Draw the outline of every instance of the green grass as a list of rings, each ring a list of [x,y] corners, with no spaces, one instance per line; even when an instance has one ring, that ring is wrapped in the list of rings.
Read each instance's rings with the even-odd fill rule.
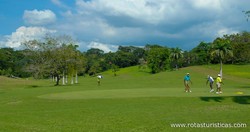
[[[231,75],[241,77],[250,79],[250,64],[245,64],[247,65],[223,65],[223,72],[227,74],[227,75]],[[208,65],[204,66],[204,67],[218,71],[220,70],[220,65]]]
[[[112,131],[131,132],[187,131],[250,131],[250,120],[249,116],[250,108],[250,85],[249,72],[246,72],[247,76],[242,74],[238,75],[234,75],[234,70],[228,70],[240,68],[234,65],[224,65],[224,76],[223,94],[219,95],[213,93],[209,93],[209,87],[205,84],[207,73],[216,76],[219,65],[212,65],[208,66],[196,66],[181,69],[177,71],[169,71],[151,75],[148,70],[142,71],[138,71],[138,67],[133,67],[122,69],[116,73],[118,74],[115,78],[111,71],[103,72],[104,77],[101,81],[101,86],[97,86],[97,81],[96,77],[79,77],[79,84],[53,87],[53,83],[49,80],[17,79],[12,79],[0,76],[0,131],[23,131],[27,132],[46,131],[75,131],[108,132]],[[245,123],[249,126],[245,128],[173,128],[169,125],[173,123]],[[190,72],[193,83],[191,86],[192,93],[184,93],[183,78],[186,72]],[[243,66],[237,71],[244,73],[242,69],[249,70],[247,67]],[[237,93],[242,92],[242,94]]]

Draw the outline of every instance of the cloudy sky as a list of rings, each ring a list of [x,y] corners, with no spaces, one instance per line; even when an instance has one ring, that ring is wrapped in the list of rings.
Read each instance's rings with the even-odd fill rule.
[[[220,37],[224,34],[231,34],[250,30],[250,22],[246,20],[246,15],[241,11],[250,10],[250,0],[0,0],[0,47],[7,47],[18,48],[21,42],[34,39],[40,39],[46,34],[62,34],[72,36],[79,44],[79,49],[84,51],[90,48],[100,48],[106,52],[111,51],[115,51],[119,45],[126,46],[130,45],[135,46],[143,46],[147,44],[157,44],[169,47],[178,47],[184,50],[189,50],[195,47],[202,41],[209,42],[213,41],[216,37]]]

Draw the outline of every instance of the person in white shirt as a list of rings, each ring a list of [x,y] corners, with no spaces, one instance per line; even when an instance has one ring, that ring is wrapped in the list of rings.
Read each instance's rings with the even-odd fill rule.
[[[210,87],[210,92],[213,92],[214,91],[213,87],[213,83],[214,81],[213,76],[212,78],[209,74],[206,82],[206,86],[207,85],[209,81]]]
[[[102,75],[98,75],[97,78],[97,82],[99,87],[100,86],[101,80],[100,79],[104,77]]]

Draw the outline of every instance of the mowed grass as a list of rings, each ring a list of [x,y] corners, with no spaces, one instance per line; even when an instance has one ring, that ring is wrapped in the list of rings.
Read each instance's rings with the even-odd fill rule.
[[[250,65],[223,65],[223,72],[227,73],[227,75],[231,75],[240,77],[245,78],[246,78],[250,79]],[[205,65],[203,66],[209,69],[216,70],[214,71],[219,71],[220,67],[219,65]]]
[[[225,85],[222,85],[223,90],[223,94],[218,95],[213,93],[209,93],[209,88],[206,84],[206,76],[209,74],[216,77],[218,71],[219,65],[211,66],[197,66],[185,68],[175,71],[168,71],[153,75],[147,70],[139,71],[137,67],[133,67],[122,69],[116,73],[118,74],[115,78],[110,70],[101,74],[105,77],[101,80],[101,86],[97,86],[97,77],[79,77],[79,84],[62,86],[53,86],[52,80],[12,79],[4,77],[0,77],[0,131],[61,131],[87,131],[94,132],[98,131],[103,132],[117,131],[126,132],[133,132],[186,131],[250,131],[250,120],[249,116],[250,108],[250,79],[245,76],[232,74],[225,69],[223,79]],[[176,128],[169,126],[174,123],[244,123],[248,126],[244,128],[196,128],[192,127],[180,128]],[[183,78],[188,71],[194,84],[191,85],[192,93],[184,93]],[[228,69],[238,69],[238,66],[231,65],[223,67],[231,67]],[[249,68],[240,68],[247,70]],[[245,72],[249,76],[249,72]]]

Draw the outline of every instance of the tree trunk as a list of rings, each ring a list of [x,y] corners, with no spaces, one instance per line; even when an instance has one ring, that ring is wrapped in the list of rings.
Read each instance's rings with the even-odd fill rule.
[[[78,79],[77,70],[76,72],[75,79],[75,83],[78,83]]]
[[[64,76],[67,77],[65,79],[65,83],[68,84],[68,75]]]
[[[71,84],[74,84],[74,78],[72,74],[71,80]]]
[[[223,76],[222,69],[222,60],[220,60],[220,70],[221,80]]]
[[[56,82],[55,86],[58,86],[59,84],[60,77],[58,73],[56,76]]]
[[[63,76],[62,81],[62,85],[65,85],[65,74],[63,70]]]

